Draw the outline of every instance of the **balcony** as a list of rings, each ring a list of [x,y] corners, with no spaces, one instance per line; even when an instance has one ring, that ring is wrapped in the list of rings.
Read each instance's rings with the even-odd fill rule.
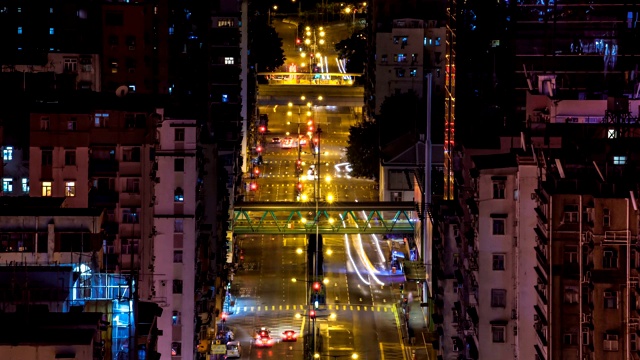
[[[538,224],[534,229],[539,241],[540,242],[546,245],[547,243],[548,245],[548,238],[546,232],[540,228],[540,224]]]
[[[539,284],[535,286],[534,287],[540,299],[544,305],[548,305],[548,301],[546,293],[546,285]]]
[[[536,253],[536,258],[540,266],[542,266],[546,271],[548,274],[549,264],[549,263],[545,253],[541,250],[539,246],[535,246],[534,249]]]
[[[539,206],[537,207],[535,207],[534,210],[536,213],[540,221],[546,225],[546,224],[548,221],[547,217]]]
[[[119,162],[114,160],[101,160],[91,159],[89,167],[90,175],[105,175],[116,176],[119,170]]]

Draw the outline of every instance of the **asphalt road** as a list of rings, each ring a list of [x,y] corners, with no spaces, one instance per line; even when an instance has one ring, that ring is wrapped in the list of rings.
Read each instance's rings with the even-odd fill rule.
[[[315,326],[320,335],[317,351],[330,358],[349,358],[353,352],[365,360],[405,360],[402,342],[398,329],[398,319],[392,305],[398,298],[397,286],[403,280],[401,275],[392,274],[387,262],[390,252],[390,244],[379,235],[324,235],[324,273],[321,279],[326,279],[326,305],[317,310]],[[240,341],[243,348],[242,359],[303,359],[303,334],[309,333],[312,325],[309,318],[310,281],[306,280],[306,240],[304,236],[264,235],[239,235],[237,244],[243,253],[240,269],[235,273],[230,293],[235,300],[226,324],[234,331],[236,340]],[[349,127],[358,121],[360,114],[352,108],[332,106],[316,99],[297,100],[293,106],[259,106],[259,112],[269,116],[268,132],[257,145],[262,147],[263,164],[257,166],[260,172],[258,179],[245,178],[245,183],[257,183],[257,190],[246,192],[245,201],[295,201],[298,181],[303,183],[303,192],[311,202],[315,195],[314,179],[306,179],[307,170],[316,160],[309,145],[302,146],[300,156],[296,147],[284,150],[280,144],[272,143],[272,138],[298,137],[298,127],[301,134],[306,134],[308,118],[323,130],[320,140],[320,197],[332,196],[335,201],[378,201],[378,191],[374,180],[345,177],[343,172],[337,172],[335,165],[346,162],[345,148],[347,144]],[[253,340],[256,330],[262,327],[269,329],[276,342],[271,348],[258,348]],[[293,330],[302,337],[296,342],[281,342],[281,335],[286,330]],[[292,27],[289,40],[284,35],[283,24],[279,22],[276,26],[286,46],[295,40]],[[302,179],[295,172],[298,155],[303,163]],[[308,109],[306,105],[307,100],[316,105]],[[330,182],[325,179],[326,174],[331,176]]]

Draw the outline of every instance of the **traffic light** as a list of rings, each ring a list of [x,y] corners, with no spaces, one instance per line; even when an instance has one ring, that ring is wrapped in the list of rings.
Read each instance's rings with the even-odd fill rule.
[[[313,132],[314,130],[313,124],[312,126],[311,124],[308,128],[309,133],[310,132]]]
[[[296,40],[296,44],[301,44],[301,41],[298,37]]]
[[[222,313],[221,316],[222,322],[225,323],[226,323],[226,322],[228,315],[226,313]]]
[[[313,125],[313,121],[310,119],[309,121],[308,119],[307,125],[309,126]]]
[[[316,318],[316,314],[315,310],[311,310],[310,309],[309,314],[310,319],[314,319]]]
[[[255,167],[254,169],[254,173],[257,177],[260,173],[260,169],[257,167]]]
[[[259,128],[259,132],[262,133],[264,133],[266,131],[266,127],[264,126],[260,126]]]
[[[304,190],[303,189],[303,185],[300,181],[297,185],[297,189],[300,191]]]
[[[258,153],[262,152],[263,148],[261,146],[257,146],[256,149],[256,150]]]
[[[314,282],[313,285],[313,290],[317,292],[319,292],[321,290],[321,286],[320,282]]]
[[[250,190],[253,191],[257,190],[257,183],[253,182],[250,185]]]

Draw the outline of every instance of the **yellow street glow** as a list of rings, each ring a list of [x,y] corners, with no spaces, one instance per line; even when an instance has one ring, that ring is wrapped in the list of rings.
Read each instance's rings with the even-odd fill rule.
[[[320,31],[320,33],[319,33],[321,37],[324,37],[325,36],[325,32],[324,31]]]
[[[302,62],[301,65],[301,67],[305,67],[306,65],[306,63]]]
[[[331,182],[332,179],[330,175],[328,175],[325,177],[325,181],[327,182]]]
[[[296,251],[297,254],[301,254],[303,253],[303,249],[301,248],[297,248]]]
[[[318,98],[318,100],[322,101],[323,100],[323,96],[321,95],[319,95]]]
[[[292,111],[288,111],[287,114],[287,116],[292,116]]]
[[[301,221],[304,225],[307,221],[308,220],[304,217],[303,218],[302,216]]]
[[[307,111],[306,115],[307,113],[307,116],[311,116],[312,114],[312,112],[311,111]]]
[[[305,44],[309,45],[311,42],[311,40],[309,39],[305,39]]]
[[[304,193],[301,197],[302,201],[308,201],[308,196],[305,194]]]
[[[331,321],[332,320],[335,320],[337,317],[338,316],[334,313],[333,312],[330,316]]]
[[[308,25],[307,27],[306,25],[305,30],[310,30],[311,29]]]
[[[326,42],[325,41],[324,39],[320,39],[319,42],[320,45],[322,45]]]
[[[328,220],[330,224],[333,224],[335,221],[336,220],[332,218],[328,218],[330,219]],[[330,250],[329,250],[328,249],[327,253],[329,256],[332,251]]]
[[[323,279],[323,282],[325,285],[329,283],[329,279],[328,278],[324,278],[326,279]]]
[[[329,202],[333,202],[334,200],[334,196],[332,194],[328,194],[330,195],[327,195],[327,201]]]
[[[330,256],[331,254],[332,256],[333,251],[330,249],[329,248],[326,252],[326,254]]]
[[[292,107],[293,105],[292,101],[291,103],[290,101],[288,104],[288,107]]]
[[[291,281],[295,283],[296,281],[297,283],[297,279],[296,278],[292,278]]]
[[[300,319],[301,317],[302,316],[298,313],[296,313],[294,317],[297,319]]]
[[[304,52],[303,51],[300,55],[301,58],[305,58],[306,57],[306,53]]]
[[[300,98],[303,102],[306,98],[303,94]]]

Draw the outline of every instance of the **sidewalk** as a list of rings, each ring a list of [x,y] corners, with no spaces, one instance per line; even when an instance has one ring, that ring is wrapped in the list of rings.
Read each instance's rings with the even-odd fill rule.
[[[428,322],[428,307],[421,307],[420,299],[418,295],[418,291],[417,284],[412,282],[404,283],[404,291],[401,292],[399,288],[394,288],[394,293],[397,293],[397,303],[398,314],[401,321],[402,333],[408,360],[435,360],[436,358],[432,343],[434,335],[429,329]],[[401,299],[406,298],[406,303]]]

